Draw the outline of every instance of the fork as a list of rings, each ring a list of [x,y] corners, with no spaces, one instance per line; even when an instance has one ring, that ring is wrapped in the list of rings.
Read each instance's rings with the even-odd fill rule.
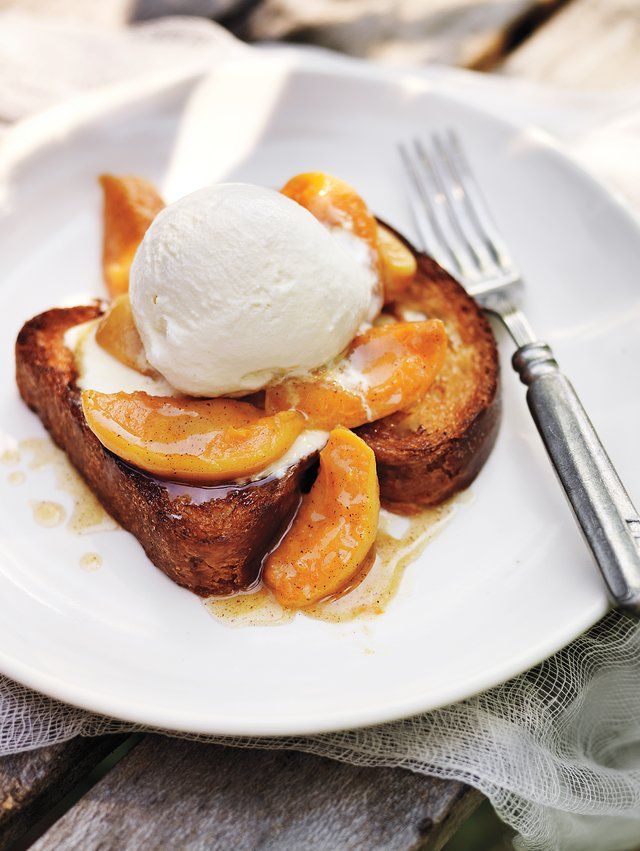
[[[398,146],[408,177],[410,204],[425,250],[454,275],[485,310],[503,323],[517,348],[511,363],[527,388],[527,402],[536,425],[586,541],[600,569],[614,603],[640,619],[640,518],[570,382],[560,370],[549,345],[538,339],[520,306],[524,282],[501,236],[455,132],[448,129],[444,134],[434,133],[427,146],[419,140]]]

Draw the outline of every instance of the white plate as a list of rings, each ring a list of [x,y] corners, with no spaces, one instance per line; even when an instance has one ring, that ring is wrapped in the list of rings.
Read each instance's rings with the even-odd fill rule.
[[[135,539],[121,530],[74,537],[63,527],[44,529],[33,522],[30,499],[63,501],[48,470],[31,471],[20,487],[7,482],[11,467],[1,467],[0,490],[0,671],[41,691],[95,711],[153,725],[203,733],[272,735],[316,732],[389,720],[455,701],[518,673],[555,651],[595,621],[607,610],[604,587],[577,531],[527,412],[523,390],[509,368],[510,345],[503,339],[504,421],[495,451],[472,489],[474,496],[407,571],[398,595],[382,617],[335,626],[300,616],[284,627],[231,629],[214,620],[196,597],[174,585],[147,560]],[[0,429],[16,439],[43,434],[39,421],[20,403],[13,381],[13,341],[22,321],[53,304],[78,302],[81,293],[103,293],[99,271],[100,199],[95,176],[103,171],[145,174],[160,184],[169,200],[213,180],[234,178],[278,186],[297,171],[317,169],[338,173],[358,187],[376,212],[412,236],[395,142],[449,124],[460,130],[507,238],[529,281],[528,312],[571,376],[631,492],[640,493],[640,470],[632,449],[640,421],[637,368],[640,358],[639,238],[631,217],[600,187],[537,134],[513,127],[436,93],[424,80],[350,68],[330,70],[275,56],[226,65],[203,82],[158,83],[137,92],[120,88],[59,108],[18,128],[5,139],[0,160],[1,354]],[[79,569],[79,557],[90,550],[102,554],[104,566],[93,574]]]

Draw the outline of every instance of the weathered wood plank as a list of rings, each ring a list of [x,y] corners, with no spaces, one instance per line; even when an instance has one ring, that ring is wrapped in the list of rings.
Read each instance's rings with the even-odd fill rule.
[[[575,0],[557,13],[509,56],[500,69],[503,73],[570,87],[605,90],[617,87],[637,86],[640,81],[640,3],[636,0]]]
[[[470,67],[486,67],[502,49],[508,33],[515,23],[539,10],[557,5],[558,0],[481,0],[388,0],[261,0],[250,13],[243,25],[237,28],[238,34],[250,40],[275,39],[310,42],[361,57],[368,57],[403,64],[432,62]]]
[[[119,745],[124,737],[104,736],[96,739],[77,738],[69,742],[7,757],[0,758],[0,848],[6,848],[23,834],[46,812],[67,794],[80,778],[88,772]]]
[[[149,735],[34,845],[33,849],[116,849],[126,851],[142,848],[232,848],[236,851],[261,848],[278,849],[386,849],[440,848],[457,827],[457,816],[466,817],[482,796],[459,783],[423,777],[402,769],[360,768],[297,752],[235,749]]]

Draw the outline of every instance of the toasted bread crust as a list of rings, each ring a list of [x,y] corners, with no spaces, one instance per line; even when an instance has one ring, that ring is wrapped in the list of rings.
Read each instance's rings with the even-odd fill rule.
[[[403,297],[402,303],[390,306],[399,313],[405,310],[419,311],[431,318],[440,318],[445,324],[449,338],[448,354],[441,372],[421,403],[410,411],[399,413],[363,426],[355,430],[375,451],[383,503],[392,510],[408,513],[439,504],[471,483],[485,462],[495,442],[500,422],[501,407],[498,354],[495,339],[488,322],[476,303],[454,279],[431,258],[417,252],[401,235],[395,233],[415,253],[418,263],[416,279]]]
[[[265,554],[274,546],[293,516],[299,503],[299,482],[306,466],[300,463],[283,477],[239,488],[211,489],[213,499],[197,504],[184,495],[172,496],[163,484],[129,467],[102,447],[85,422],[72,354],[63,344],[64,333],[71,327],[98,317],[102,309],[96,305],[50,310],[27,322],[19,334],[16,345],[16,377],[22,398],[40,418],[54,440],[66,453],[110,514],[139,540],[152,562],[177,583],[202,596],[230,594],[247,588],[257,580]],[[198,496],[210,496],[201,490]]]

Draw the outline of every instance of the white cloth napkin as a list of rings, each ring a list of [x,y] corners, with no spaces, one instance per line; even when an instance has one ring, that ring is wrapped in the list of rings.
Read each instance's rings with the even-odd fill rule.
[[[404,766],[418,772],[461,780],[477,787],[489,797],[500,816],[518,831],[517,848],[571,851],[615,851],[635,848],[640,840],[640,628],[627,618],[614,613],[549,661],[499,687],[461,703],[411,719],[364,730],[285,740],[208,739],[238,746],[295,748],[362,765]],[[193,19],[166,19],[127,30],[100,32],[67,23],[0,12],[0,121],[11,122],[82,90],[163,70],[203,67],[249,50],[214,24]],[[425,68],[418,71],[437,81],[441,89],[493,112],[528,124],[535,123],[562,139],[572,152],[640,211],[640,165],[636,154],[640,130],[640,93],[630,91],[604,97],[561,93],[521,82],[448,69]],[[0,754],[14,753],[84,735],[141,728],[98,716],[55,702],[0,676]],[[326,54],[326,62],[352,61]]]

